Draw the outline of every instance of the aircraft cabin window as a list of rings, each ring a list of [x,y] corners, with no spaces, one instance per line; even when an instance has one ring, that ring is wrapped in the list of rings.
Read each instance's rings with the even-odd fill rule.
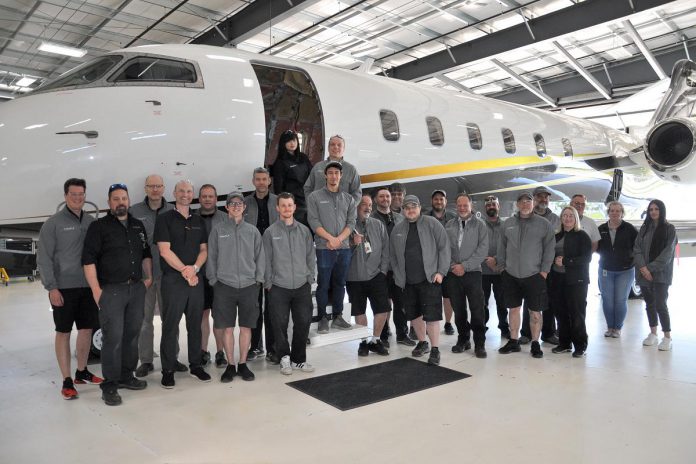
[[[42,87],[36,91],[43,91],[54,90],[59,88],[88,85],[100,79],[118,63],[122,60],[123,56],[119,55],[106,55],[91,61],[68,72]]]
[[[564,151],[564,156],[567,157],[571,157],[573,156],[573,152],[572,145],[569,139],[565,138],[561,139]]]
[[[482,137],[480,129],[478,125],[474,123],[466,123],[470,143],[470,147],[475,150],[482,150]]]
[[[428,129],[429,138],[432,145],[439,146],[444,145],[444,132],[441,123],[439,119],[435,117],[426,117],[426,121]]]
[[[383,135],[386,140],[391,141],[398,141],[400,136],[397,116],[393,111],[387,110],[380,110],[380,116],[382,128]]]
[[[508,154],[513,154],[516,152],[516,148],[514,136],[513,131],[507,128],[503,128],[501,131],[503,139],[505,150]]]
[[[154,57],[139,57],[129,61],[110,81],[115,82],[159,82],[182,83],[195,83],[197,79],[195,67],[190,63]]]
[[[534,138],[536,146],[537,155],[540,157],[545,157],[547,152],[546,153],[546,148],[544,139],[542,135],[537,133],[538,134],[534,134]]]

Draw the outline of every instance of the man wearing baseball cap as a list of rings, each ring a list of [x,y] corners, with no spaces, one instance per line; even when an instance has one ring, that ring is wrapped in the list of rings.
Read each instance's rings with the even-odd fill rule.
[[[436,365],[440,364],[439,339],[440,322],[442,318],[442,299],[441,284],[450,267],[450,248],[445,228],[434,218],[421,214],[421,206],[418,197],[414,195],[408,195],[404,198],[403,210],[406,220],[396,225],[390,238],[390,259],[396,285],[405,290],[405,308],[407,317],[415,329],[419,342],[411,353],[416,358],[430,352],[428,363]],[[427,332],[432,348],[425,339]]]
[[[531,356],[542,359],[543,355],[539,342],[542,318],[541,314],[548,306],[546,278],[553,262],[555,241],[554,233],[550,223],[533,212],[533,194],[526,191],[519,194],[517,200],[518,212],[503,223],[498,246],[497,259],[498,266],[503,269],[502,278],[505,297],[509,313],[511,335],[507,343],[498,350],[502,354],[522,351],[519,342],[520,316],[523,300],[530,313],[530,325],[532,337]]]

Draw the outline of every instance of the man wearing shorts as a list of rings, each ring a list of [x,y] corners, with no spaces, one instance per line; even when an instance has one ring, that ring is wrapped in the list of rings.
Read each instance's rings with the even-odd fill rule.
[[[389,314],[388,284],[386,275],[389,268],[389,240],[386,229],[380,220],[369,217],[372,209],[372,200],[369,194],[364,193],[358,206],[357,211],[358,218],[355,231],[351,239],[351,244],[353,251],[346,284],[351,303],[351,314],[359,325],[367,326],[366,309],[368,298],[374,315],[373,324],[373,335],[369,342],[363,339],[358,350],[358,356],[367,356],[370,351],[385,356],[390,353],[381,341],[380,336]]]
[[[86,183],[83,179],[70,178],[64,184],[65,207],[46,221],[40,231],[37,263],[43,285],[48,292],[52,308],[56,334],[55,341],[55,352],[63,380],[61,392],[64,399],[69,400],[79,398],[73,383],[82,384],[88,383],[100,384],[103,380],[87,371],[87,363],[93,329],[99,327],[98,309],[84,275],[81,260],[84,240],[88,227],[95,219],[82,210],[85,201]],[[70,374],[71,368],[70,339],[73,323],[78,331],[76,346],[77,356],[77,367],[74,383]]]
[[[227,198],[226,205],[229,218],[214,225],[209,237],[206,270],[208,280],[214,288],[214,298],[212,308],[214,329],[223,331],[222,339],[227,360],[227,366],[221,377],[221,382],[231,382],[236,374],[248,381],[254,380],[254,375],[247,366],[246,362],[251,342],[251,330],[256,326],[259,310],[257,306],[258,290],[263,282],[265,265],[265,257],[261,235],[256,227],[244,221],[245,202],[242,193],[230,193]],[[240,326],[239,343],[239,364],[235,369],[234,352],[234,328],[238,317]]]
[[[421,206],[418,197],[414,195],[408,195],[404,198],[403,210],[406,220],[396,225],[390,238],[390,261],[394,274],[395,284],[405,290],[405,309],[407,318],[414,328],[419,341],[411,353],[416,358],[430,352],[428,363],[438,365],[440,361],[439,342],[440,321],[442,320],[442,299],[441,284],[450,267],[450,250],[446,230],[436,218],[421,214]],[[432,345],[432,350],[425,338],[426,331]]]
[[[534,358],[542,358],[543,354],[539,342],[542,320],[542,313],[548,306],[546,279],[553,262],[555,241],[552,225],[540,216],[534,214],[533,195],[529,192],[522,192],[517,199],[518,212],[506,220],[501,227],[497,255],[497,264],[503,271],[502,276],[503,288],[506,304],[509,309],[510,331],[510,340],[498,351],[503,354],[521,351],[519,340],[519,333],[521,320],[520,313],[523,300],[529,312],[532,339],[531,354]]]

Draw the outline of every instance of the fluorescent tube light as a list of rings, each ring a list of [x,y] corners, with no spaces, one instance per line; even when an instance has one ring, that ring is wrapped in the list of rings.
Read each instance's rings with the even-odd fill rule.
[[[45,52],[63,55],[79,58],[83,57],[87,52],[86,50],[57,44],[49,42],[43,42],[39,45],[38,49]]]

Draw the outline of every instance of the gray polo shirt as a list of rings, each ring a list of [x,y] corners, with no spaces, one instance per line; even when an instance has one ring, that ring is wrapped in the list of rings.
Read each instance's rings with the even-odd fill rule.
[[[66,206],[48,219],[43,225],[40,231],[37,264],[43,285],[46,290],[89,287],[84,275],[82,263],[82,255],[84,239],[90,224],[96,219],[83,211],[79,217],[74,214]]]
[[[372,217],[368,217],[365,222],[357,221],[356,227],[355,231],[363,236],[363,243],[353,247],[353,253],[346,281],[368,281],[372,279],[380,272],[386,275],[389,269],[389,238],[385,227],[381,221]],[[370,253],[366,252],[366,243],[369,243]]]
[[[226,218],[214,225],[208,239],[208,256],[206,264],[206,276],[211,286],[218,281],[231,287],[242,288],[258,283],[263,283],[265,270],[265,255],[261,235],[256,227],[242,220],[238,225],[233,218]]]
[[[153,277],[156,278],[162,275],[159,250],[154,241],[154,230],[157,216],[175,208],[162,198],[162,204],[158,210],[154,210],[150,208],[147,196],[144,201],[130,207],[130,212],[132,216],[139,220],[144,224],[147,235],[147,239],[152,255],[152,261]]]
[[[582,228],[587,234],[590,238],[592,243],[601,241],[601,236],[599,232],[598,227],[594,219],[584,216],[580,220],[580,224]]]
[[[361,193],[361,185],[359,175],[354,165],[342,159],[340,162],[342,166],[341,177],[339,185],[339,190],[350,194],[355,200],[356,204],[360,203]],[[309,194],[320,189],[326,185],[326,177],[324,171],[325,167],[331,160],[327,159],[319,162],[314,166],[304,186],[305,197],[309,197]]]
[[[319,227],[323,227],[328,233],[336,237],[346,228],[354,230],[357,216],[356,203],[354,199],[346,193],[341,191],[335,192],[330,192],[326,187],[322,187],[321,189],[313,192],[307,197],[308,217],[309,226],[315,231],[315,241],[317,249],[327,249],[327,241],[319,236],[316,232]],[[347,239],[342,242],[342,248],[349,248],[349,240]]]
[[[312,235],[307,227],[295,220],[292,225],[286,225],[281,219],[270,225],[263,235],[263,242],[266,261],[265,270],[264,285],[268,290],[272,285],[292,290],[297,289],[308,283],[310,284],[314,282],[316,271],[316,260]]]
[[[458,217],[448,222],[446,228],[451,250],[451,264],[462,264],[466,272],[481,272],[481,263],[487,255],[489,244],[487,228],[484,221],[472,215],[462,224],[462,220]]]

